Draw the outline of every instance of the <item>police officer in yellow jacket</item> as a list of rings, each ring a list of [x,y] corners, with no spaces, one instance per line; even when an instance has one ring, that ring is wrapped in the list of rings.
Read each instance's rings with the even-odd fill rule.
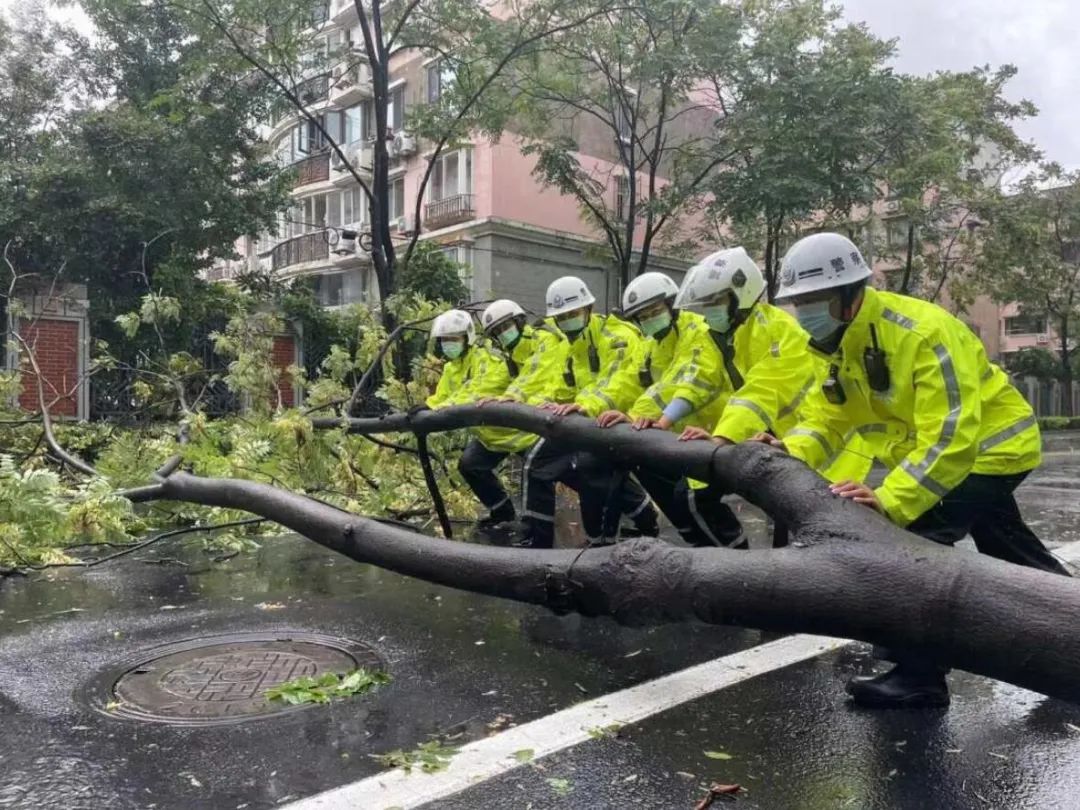
[[[553,329],[528,325],[525,310],[513,300],[501,299],[491,303],[481,315],[481,325],[492,346],[487,352],[498,358],[498,362],[485,361],[482,378],[476,379],[464,394],[470,401],[503,400],[539,404],[545,401],[550,379],[561,367],[565,349],[565,340]],[[476,427],[458,463],[458,470],[480,500],[489,510],[489,515],[479,522],[479,529],[489,529],[516,519],[515,507],[494,471],[509,454],[523,453],[537,441],[536,435],[504,428]]]
[[[677,355],[664,376],[631,411],[639,415],[634,426],[668,429],[678,424],[685,426],[684,439],[716,438],[719,443],[736,443],[762,432],[782,431],[795,422],[796,415],[814,380],[812,362],[805,348],[806,335],[789,315],[761,300],[766,286],[761,271],[742,247],[714,252],[688,271],[674,305],[680,310],[700,310],[709,329],[692,332],[688,340],[679,342]],[[644,470],[642,482],[660,504],[685,540],[695,545],[717,545],[746,548],[746,539],[740,523],[715,487],[701,487],[678,481],[673,493],[665,499],[661,491],[671,484]]]
[[[833,492],[874,509],[915,533],[950,546],[970,532],[979,550],[1000,559],[1067,575],[1065,570],[1024,522],[1012,493],[1041,459],[1041,437],[1032,410],[1001,369],[989,362],[981,342],[967,326],[935,304],[867,287],[871,273],[857,247],[842,235],[823,233],[804,238],[792,247],[783,260],[779,299],[793,305],[799,322],[811,336],[809,347],[825,358],[808,401],[807,415],[776,444],[816,469],[823,469],[845,438],[854,431],[873,436],[877,456],[891,471],[876,490],[854,480],[833,484]],[[850,680],[847,689],[856,701],[868,705],[940,706],[949,703],[944,669],[912,653],[892,653],[897,667],[880,676]]]
[[[615,376],[633,357],[641,338],[636,328],[612,315],[603,316],[593,313],[594,297],[582,280],[573,276],[566,276],[553,281],[546,294],[546,313],[568,342],[561,376],[549,380],[553,398],[544,407],[560,415],[615,406],[608,389]],[[595,543],[612,538],[617,531],[620,514],[625,513],[632,518],[639,533],[656,535],[656,514],[644,492],[637,485],[612,471],[603,475],[591,467],[583,474],[579,472],[579,457],[576,451],[542,439],[528,452],[524,472],[523,498],[528,535],[521,545],[548,549],[554,542],[555,482],[565,483],[581,493],[582,524],[588,538]],[[555,396],[566,398],[561,403]]]

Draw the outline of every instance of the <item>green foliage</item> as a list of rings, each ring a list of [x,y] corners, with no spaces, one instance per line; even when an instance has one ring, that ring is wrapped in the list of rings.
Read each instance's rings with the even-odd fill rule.
[[[570,780],[565,778],[549,777],[545,781],[557,796],[564,797],[570,794],[574,789]]]
[[[1017,302],[1024,314],[1045,316],[1056,335],[1055,347],[1059,361],[1057,378],[1067,382],[1073,379],[1076,352],[1071,339],[1080,325],[1080,206],[1080,172],[1067,172],[1055,164],[1046,164],[1020,182],[1016,193],[1007,196],[999,195],[987,203],[982,211],[989,226],[984,234],[976,268],[978,288],[1000,302]],[[1066,408],[1072,405],[1066,397]]]
[[[1062,378],[1062,367],[1059,359],[1054,353],[1038,347],[1030,347],[1016,351],[1005,356],[1005,367],[1010,373],[1025,376],[1033,376],[1041,380],[1050,380]]]
[[[284,702],[293,705],[312,703],[324,704],[339,699],[365,694],[382,685],[389,683],[391,679],[387,673],[376,670],[370,670],[361,667],[342,675],[327,672],[318,678],[302,677],[281,684],[266,691],[267,700]]]
[[[66,561],[66,556],[58,549],[74,543],[114,542],[128,539],[127,529],[132,525],[134,516],[131,503],[124,498],[117,496],[110,483],[100,478],[78,485],[64,485],[56,472],[38,468],[21,469],[10,455],[0,455],[0,563],[7,565]]]
[[[417,244],[408,261],[401,269],[398,291],[402,294],[455,305],[468,299],[469,293],[461,279],[460,272],[461,266],[452,260],[434,244],[429,242],[423,242]]]
[[[441,740],[433,739],[420,745],[411,751],[406,751],[399,749],[383,754],[370,756],[386,768],[400,768],[406,773],[411,773],[416,766],[424,773],[434,773],[445,770],[452,758],[459,752],[458,748],[445,745]]]

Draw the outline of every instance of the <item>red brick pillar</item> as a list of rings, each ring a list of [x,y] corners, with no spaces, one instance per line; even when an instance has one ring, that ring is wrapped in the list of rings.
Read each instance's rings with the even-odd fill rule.
[[[58,417],[80,417],[77,384],[80,380],[82,344],[80,340],[80,323],[74,320],[51,319],[42,317],[35,322],[21,321],[18,327],[23,338],[31,347],[41,372],[45,401],[50,407],[50,415]],[[28,411],[40,411],[38,380],[28,359],[24,358],[22,364],[23,390],[19,398],[19,406]]]
[[[85,286],[68,284],[41,289],[30,289],[18,294],[24,313],[10,325],[30,347],[40,371],[45,404],[49,406],[53,417],[85,419],[89,416],[89,396],[88,383],[83,377],[89,364],[88,307]],[[23,356],[21,345],[9,359],[9,366],[20,370],[24,381],[18,404],[28,411],[40,411],[38,379],[28,358]]]
[[[296,392],[285,372],[289,366],[298,364],[299,360],[298,343],[295,336],[291,334],[274,336],[271,357],[271,361],[275,369],[279,370],[278,385],[280,392],[281,402],[284,407],[294,407],[298,404]]]

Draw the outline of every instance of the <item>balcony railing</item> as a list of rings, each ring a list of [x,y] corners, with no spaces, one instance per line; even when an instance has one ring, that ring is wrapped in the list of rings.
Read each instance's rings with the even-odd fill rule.
[[[429,203],[425,207],[425,225],[429,230],[471,220],[475,216],[474,194],[459,194]]]
[[[290,168],[296,172],[296,179],[294,183],[294,188],[328,180],[330,176],[330,158],[329,153],[324,152],[309,156],[292,164]]]
[[[329,259],[329,245],[327,241],[325,230],[312,233],[304,234],[285,241],[274,247],[271,252],[271,266],[273,271],[281,270],[294,265]]]

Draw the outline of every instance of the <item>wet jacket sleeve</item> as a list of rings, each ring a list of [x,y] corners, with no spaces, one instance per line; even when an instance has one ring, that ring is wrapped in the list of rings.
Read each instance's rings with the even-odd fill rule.
[[[579,390],[574,400],[592,415],[597,415],[606,409],[618,409],[618,404],[608,390],[617,374],[627,366],[632,366],[631,361],[641,340],[635,329],[609,315],[601,329],[601,340],[598,349],[600,356],[600,368],[593,381]],[[633,400],[623,406],[629,407]]]
[[[722,357],[710,338],[708,330],[698,330],[684,347],[681,343],[678,351],[661,379],[645,393],[661,409],[678,397],[689,402],[693,411],[699,410],[716,398],[721,389],[722,375],[726,374],[722,368]],[[644,409],[649,408],[645,403],[640,403]],[[651,415],[643,412],[642,417]]]
[[[760,432],[777,433],[793,421],[794,416],[813,386],[814,380],[813,363],[807,350],[805,334],[780,322],[775,322],[763,336],[769,344],[759,346],[757,358],[744,375],[743,385],[732,394],[713,433],[735,443],[743,441]]]
[[[912,372],[914,392],[915,449],[886,477],[876,493],[888,516],[898,525],[905,526],[928,510],[965,479],[971,470],[978,452],[978,437],[981,415],[979,368],[975,363],[955,363],[961,341],[937,330],[932,337],[920,339]]]
[[[525,362],[517,378],[512,380],[504,393],[505,397],[523,403],[535,405],[550,401],[557,402],[565,401],[568,397],[563,376],[566,359],[566,342],[553,335],[537,330],[535,339],[535,349]]]
[[[799,412],[800,421],[781,437],[790,455],[803,461],[813,469],[823,472],[845,445],[846,418],[840,408],[828,402],[819,385],[814,384]]]
[[[602,373],[595,386],[590,386],[582,390],[574,400],[583,407],[587,415],[595,417],[607,410],[627,411],[641,393],[643,389],[640,383],[638,373],[650,349],[648,340],[638,340],[633,347],[633,351],[626,354],[626,360],[617,365],[607,384],[601,389]]]
[[[464,364],[461,360],[455,361],[444,361],[441,374],[434,392],[426,399],[425,404],[433,409],[454,404],[451,400],[456,389],[460,388],[464,375]]]
[[[488,348],[479,346],[474,348],[475,356],[469,381],[455,397],[458,404],[502,397],[511,380],[508,366],[504,357]]]

